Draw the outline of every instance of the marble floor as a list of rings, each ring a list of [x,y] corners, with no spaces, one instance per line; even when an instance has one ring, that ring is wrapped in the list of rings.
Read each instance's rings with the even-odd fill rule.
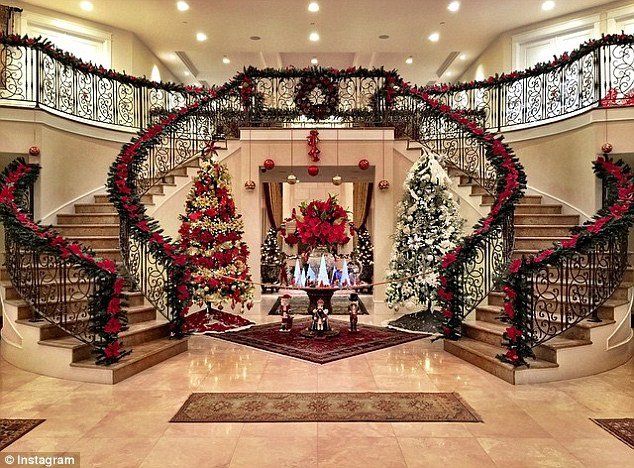
[[[324,365],[314,364],[198,335],[191,339],[189,351],[114,386],[64,381],[25,372],[0,361],[0,417],[46,418],[45,422],[4,450],[9,451],[56,451],[81,452],[81,467],[277,467],[445,467],[494,466],[515,467],[634,467],[634,451],[590,421],[590,417],[634,417],[634,362],[598,376],[564,382],[514,387],[443,351],[441,342],[421,340]],[[480,415],[485,423],[343,423],[199,424],[167,423],[191,392],[275,391],[318,392],[343,391],[457,391]]]

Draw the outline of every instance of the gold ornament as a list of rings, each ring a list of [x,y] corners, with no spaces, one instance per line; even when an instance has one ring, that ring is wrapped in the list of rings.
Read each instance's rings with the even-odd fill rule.
[[[342,182],[342,177],[338,175],[334,175],[332,179],[332,183],[336,186],[337,186],[341,185],[343,181]]]
[[[613,146],[611,143],[607,142],[602,145],[601,149],[604,154],[608,154],[612,152],[613,148]]]
[[[293,174],[289,174],[287,177],[287,182],[291,185],[293,185],[297,183],[298,182],[297,177]]]
[[[384,179],[380,181],[378,185],[378,188],[383,191],[388,190],[390,185],[388,181]]]
[[[253,180],[249,180],[245,182],[245,189],[249,191],[251,191],[255,190],[256,186],[255,182]]]

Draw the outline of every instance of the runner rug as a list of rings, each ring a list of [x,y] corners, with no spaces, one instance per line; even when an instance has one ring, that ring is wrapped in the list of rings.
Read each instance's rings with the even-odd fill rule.
[[[42,419],[0,419],[0,450],[4,449],[40,424],[46,420]]]
[[[591,419],[591,420],[630,447],[634,449],[634,418],[606,419]]]
[[[170,422],[342,422],[483,422],[476,412],[456,393],[192,393]]]
[[[241,344],[272,352],[297,358],[316,363],[323,364],[377,350],[424,338],[430,335],[420,334],[414,334],[368,325],[359,324],[357,333],[348,332],[348,322],[336,320],[330,320],[331,327],[340,333],[334,337],[310,338],[302,336],[301,331],[309,326],[311,318],[304,318],[294,321],[292,330],[288,332],[279,332],[280,323],[273,323],[255,326],[247,330],[213,336],[216,338]]]

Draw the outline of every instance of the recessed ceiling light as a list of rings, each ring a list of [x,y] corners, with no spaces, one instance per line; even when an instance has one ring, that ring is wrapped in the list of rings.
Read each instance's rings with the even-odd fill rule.
[[[541,7],[543,11],[549,11],[555,8],[555,2],[551,0],[547,0],[542,3]]]
[[[308,6],[308,11],[313,12],[318,12],[320,8],[318,3],[316,2],[310,2]]]
[[[261,39],[261,37],[259,36],[253,35],[255,36],[250,36],[250,39],[254,41],[257,41]]]
[[[185,76],[190,76],[191,74],[189,71],[185,70],[184,73]]]
[[[177,9],[182,12],[189,10],[190,7],[189,6],[187,2],[181,0],[176,2]]]
[[[445,72],[445,74],[447,77],[451,77],[453,75],[452,71],[449,71],[449,70]]]
[[[196,37],[197,41],[202,42],[207,40],[207,36],[206,34],[202,32],[198,32],[196,35]]]
[[[309,36],[309,40],[313,42],[316,42],[320,40],[320,36],[318,32],[314,31],[312,32],[311,32]]]
[[[390,36],[386,34],[383,34],[378,36],[380,40],[381,39],[384,40],[389,39]]]
[[[85,11],[92,11],[94,7],[92,3],[92,2],[85,0],[80,2],[80,8]]]
[[[413,58],[412,56],[408,56],[410,57],[406,58],[405,63],[409,65],[413,63]]]
[[[229,64],[231,62],[229,58],[225,55],[224,57],[223,55],[222,62],[225,64]]]
[[[452,12],[456,12],[459,10],[460,6],[460,2],[458,1],[452,1],[447,7],[448,10]]]
[[[316,65],[318,64],[318,61],[317,57],[312,57],[311,60],[311,64]]]
[[[462,53],[464,54],[460,54],[459,57],[459,58],[461,61],[465,61],[467,57],[466,58],[466,54]]]
[[[438,42],[440,37],[440,35],[438,32],[434,32],[428,36],[428,39],[433,42]]]

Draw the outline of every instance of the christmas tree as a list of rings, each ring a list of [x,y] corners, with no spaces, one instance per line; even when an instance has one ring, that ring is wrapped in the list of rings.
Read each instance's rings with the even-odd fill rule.
[[[373,267],[374,263],[373,252],[373,245],[369,231],[365,226],[362,226],[357,229],[357,243],[352,256],[361,264],[362,268],[360,276],[360,280],[366,283],[372,283],[373,277]]]
[[[448,188],[450,180],[447,174],[432,154],[423,152],[420,159],[412,166],[404,183],[404,194],[397,211],[397,222],[392,253],[387,276],[387,280],[392,280],[386,291],[386,300],[389,306],[396,308],[404,304],[410,309],[422,305],[426,310],[430,310],[435,299],[443,255],[454,248],[460,238],[463,221],[459,215],[457,206]]]
[[[215,155],[215,151],[211,148],[204,157],[186,202],[186,214],[181,217],[182,224],[179,231],[182,250],[187,254],[189,263],[192,267],[192,280],[194,288],[194,297],[201,304],[206,303],[209,309],[213,307],[222,308],[224,303],[230,302],[232,309],[238,303],[249,306],[252,298],[252,288],[247,262],[249,252],[246,244],[242,240],[243,232],[243,222],[240,215],[236,213],[235,203],[231,195],[230,176],[227,167],[214,161],[211,157]]]
[[[283,264],[283,256],[282,251],[278,242],[278,230],[273,227],[269,228],[269,229],[261,247],[261,278],[264,283],[277,283],[279,280],[280,268]]]

